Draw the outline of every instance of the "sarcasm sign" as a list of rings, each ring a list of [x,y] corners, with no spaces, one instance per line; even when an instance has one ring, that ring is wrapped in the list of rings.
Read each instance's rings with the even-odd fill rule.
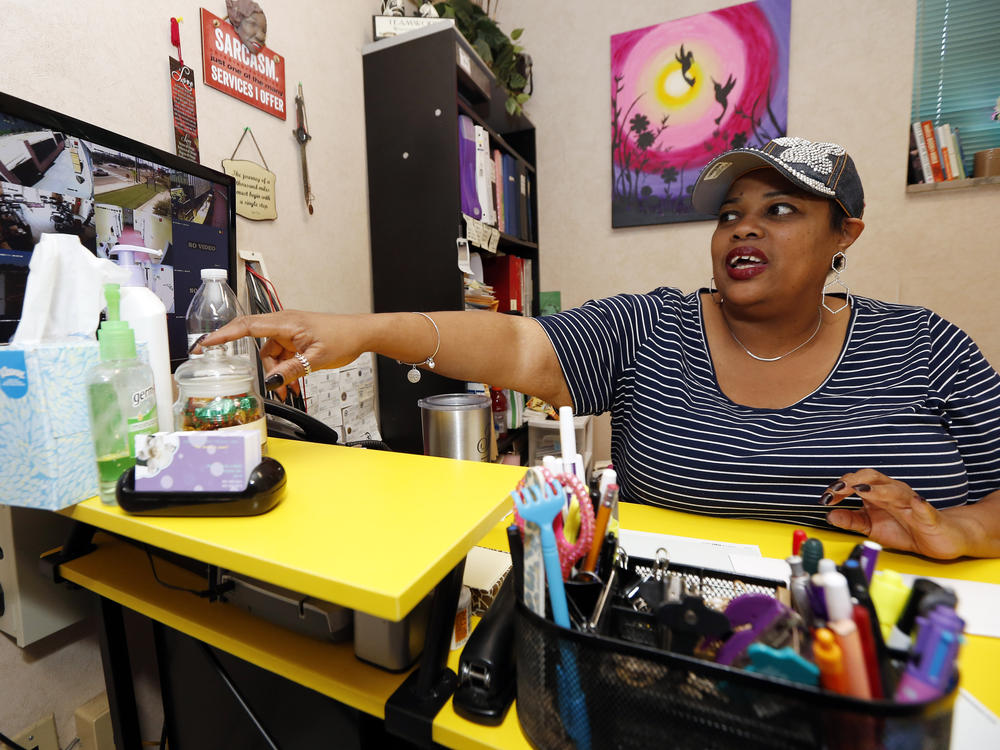
[[[203,71],[205,84],[282,119],[286,120],[285,78],[284,59],[264,45],[255,55],[245,46],[230,23],[201,8]]]

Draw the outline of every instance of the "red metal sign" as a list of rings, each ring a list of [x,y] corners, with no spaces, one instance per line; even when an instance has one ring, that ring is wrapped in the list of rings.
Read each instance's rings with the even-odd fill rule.
[[[231,24],[202,8],[201,13],[203,68],[205,84],[230,95],[282,119],[286,119],[284,59],[265,46],[256,54],[251,53],[237,35]]]

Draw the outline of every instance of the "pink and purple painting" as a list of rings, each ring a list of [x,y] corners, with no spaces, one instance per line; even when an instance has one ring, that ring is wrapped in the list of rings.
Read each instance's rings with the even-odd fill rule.
[[[611,36],[612,109],[613,113],[612,166],[613,170],[612,227],[621,227],[709,219],[693,210],[689,195],[701,170],[713,156],[731,148],[747,146],[760,147],[773,138],[785,135],[787,126],[788,62],[791,0],[758,0]]]

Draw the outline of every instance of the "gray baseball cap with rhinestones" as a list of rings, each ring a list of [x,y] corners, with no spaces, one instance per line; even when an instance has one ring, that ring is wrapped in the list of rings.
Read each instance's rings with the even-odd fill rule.
[[[692,205],[698,213],[716,214],[732,183],[745,173],[764,167],[772,167],[794,184],[806,191],[837,202],[851,218],[861,218],[864,210],[864,196],[862,184],[854,163],[844,147],[837,144],[811,141],[796,137],[780,137],[769,142],[761,149],[749,147],[731,150],[713,158],[702,171],[692,192]]]

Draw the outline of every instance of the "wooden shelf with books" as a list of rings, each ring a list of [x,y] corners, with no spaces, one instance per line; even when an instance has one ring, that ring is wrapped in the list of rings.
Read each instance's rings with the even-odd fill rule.
[[[496,294],[497,311],[509,310],[514,299],[517,314],[538,314],[538,240],[534,125],[522,114],[510,116],[505,109],[507,94],[467,41],[452,27],[436,26],[364,45],[362,58],[367,150],[373,311],[380,312],[463,310],[470,299],[474,308],[489,309],[490,278],[471,283],[476,268],[494,263],[520,265],[520,276],[507,275],[506,303]],[[382,438],[396,451],[422,453],[421,419],[417,400],[431,395],[466,391],[466,384],[425,370],[416,385],[407,381],[405,369],[388,358],[378,357],[378,395]]]

